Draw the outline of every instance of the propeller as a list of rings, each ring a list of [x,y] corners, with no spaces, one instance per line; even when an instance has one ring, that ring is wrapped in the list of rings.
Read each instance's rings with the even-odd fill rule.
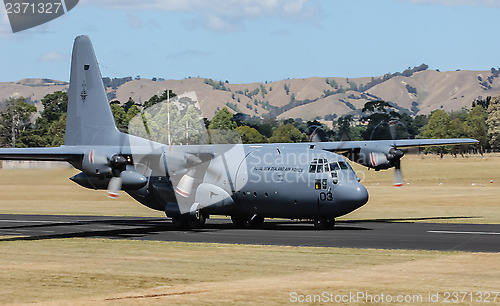
[[[126,170],[127,159],[121,155],[115,154],[110,158],[109,163],[111,169],[112,177],[108,185],[107,192],[108,190],[108,197],[115,199],[119,197],[119,192],[122,186],[122,182],[121,173]]]
[[[188,153],[184,153],[184,157],[182,161],[182,165],[178,164],[177,166],[182,168],[182,171],[186,171],[177,183],[174,178],[173,183],[177,185],[175,185],[175,192],[179,195],[184,198],[189,198],[193,190],[194,185],[196,178],[205,180],[206,179],[218,181],[223,175],[219,166],[211,167],[213,160],[213,156],[211,156],[210,162],[203,157]],[[176,159],[180,161],[177,157],[169,156],[172,162]],[[208,178],[204,175],[209,174]]]
[[[394,187],[402,187],[404,183],[404,179],[402,174],[401,165],[401,159],[404,155],[403,151],[396,147],[395,140],[397,139],[396,126],[398,124],[397,120],[393,119],[394,120],[389,121],[389,128],[392,140],[394,141],[393,147],[389,152],[388,159],[395,168],[394,177]]]
[[[124,185],[128,188],[141,188],[145,183],[145,178],[140,174],[132,170],[126,171],[128,159],[120,154],[115,154],[110,157],[106,154],[102,152],[97,152],[93,150],[89,150],[84,156],[82,162],[82,169],[85,177],[74,177],[77,182],[81,184],[86,184],[85,180],[91,180],[91,185],[95,187],[101,184],[99,181],[111,177],[107,187],[109,198],[118,198],[122,185]],[[127,173],[125,185],[123,181],[122,173]]]

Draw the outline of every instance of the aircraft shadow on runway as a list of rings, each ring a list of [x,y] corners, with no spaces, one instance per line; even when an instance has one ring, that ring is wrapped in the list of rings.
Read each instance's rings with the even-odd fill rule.
[[[120,220],[112,219],[104,219],[102,220],[80,220],[72,222],[61,222],[57,221],[40,224],[8,226],[4,226],[0,227],[0,236],[15,235],[14,237],[0,238],[0,241],[23,241],[52,239],[75,238],[100,238],[123,239],[139,239],[143,237],[149,236],[148,239],[154,239],[154,236],[163,232],[190,233],[215,232],[222,231],[260,231],[319,231],[309,222],[272,220],[259,227],[253,227],[247,226],[242,228],[238,228],[233,225],[230,220],[220,219],[214,221],[217,223],[207,222],[203,228],[195,229],[182,229],[174,228],[171,222],[165,219],[124,219]],[[355,231],[372,230],[366,227],[337,225],[333,231]],[[12,233],[19,229],[24,231],[20,231],[18,236]],[[102,229],[109,226],[118,227],[113,229]],[[55,231],[53,234],[45,234],[49,230]],[[94,225],[95,229],[89,230],[88,227]],[[79,227],[84,227],[86,229],[78,230]]]
[[[439,216],[435,217],[425,217],[403,218],[384,218],[370,219],[348,220],[337,221],[337,223],[369,223],[375,222],[386,223],[404,222],[427,221],[446,220],[465,219],[477,219],[484,218],[481,216]]]
[[[145,219],[136,218],[132,219],[118,219],[80,220],[65,222],[54,221],[53,223],[47,222],[40,224],[9,226],[0,227],[0,235],[14,235],[11,237],[1,238],[0,241],[23,241],[70,238],[98,238],[121,239],[139,239],[143,238],[156,241],[155,236],[165,232],[171,232],[180,234],[228,231],[240,231],[251,233],[255,231],[319,231],[309,222],[305,221],[271,220],[267,221],[261,226],[256,228],[248,226],[241,228],[236,228],[230,220],[222,219],[210,220],[203,228],[195,229],[182,229],[174,228],[171,222],[163,218],[155,219]],[[352,224],[376,222],[386,223],[443,220],[470,218],[481,218],[458,216],[456,217],[436,217],[414,218],[370,219],[338,221],[333,231],[369,231],[373,229],[365,226],[353,226]],[[19,229],[25,230],[16,235],[11,232]],[[54,234],[46,234],[46,230],[53,230]],[[95,229],[88,229],[89,226],[95,226]],[[105,227],[116,227],[110,230]],[[321,230],[328,232],[333,230]],[[79,231],[79,227],[84,227]]]

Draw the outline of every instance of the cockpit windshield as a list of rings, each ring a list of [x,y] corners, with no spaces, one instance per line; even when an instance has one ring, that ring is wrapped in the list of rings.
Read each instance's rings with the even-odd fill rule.
[[[320,173],[329,172],[330,170],[330,168],[327,159],[314,159],[311,163],[309,169],[309,173]]]
[[[341,161],[338,162],[339,165],[342,170],[349,169],[349,168],[345,162]]]
[[[336,171],[340,169],[340,168],[337,162],[333,163],[330,163],[330,167],[331,171]]]

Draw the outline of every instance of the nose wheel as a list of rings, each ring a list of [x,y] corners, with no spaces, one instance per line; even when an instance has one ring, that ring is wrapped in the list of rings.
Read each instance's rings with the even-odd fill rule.
[[[335,226],[335,218],[316,218],[318,219],[314,219],[314,224],[315,228],[323,230],[324,229],[333,229]]]

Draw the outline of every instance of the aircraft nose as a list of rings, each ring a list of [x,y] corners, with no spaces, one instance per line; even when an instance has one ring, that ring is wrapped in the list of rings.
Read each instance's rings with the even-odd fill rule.
[[[353,210],[362,206],[367,203],[369,197],[367,189],[363,185],[359,183],[352,183],[348,184],[344,184],[337,186],[334,193],[336,195],[334,196],[336,203],[348,205],[353,208]]]

